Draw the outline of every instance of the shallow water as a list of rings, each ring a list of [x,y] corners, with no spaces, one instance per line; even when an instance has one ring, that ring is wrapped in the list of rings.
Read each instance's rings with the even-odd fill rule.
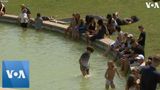
[[[52,32],[44,31],[38,32],[32,29],[28,29],[28,30],[24,32],[21,28],[14,25],[6,24],[0,24],[0,59],[1,61],[7,59],[29,60],[30,64],[30,87],[29,89],[22,89],[24,90],[105,90],[104,85],[105,85],[105,81],[104,76],[106,68],[106,63],[109,59],[106,58],[102,56],[102,52],[100,50],[96,51],[92,54],[90,59],[91,71],[91,77],[87,79],[84,79],[81,75],[79,68],[78,60],[80,56],[84,51],[86,45],[82,42],[75,42],[71,40],[65,38],[60,34]],[[124,90],[125,81],[124,77],[120,79],[116,76],[114,80],[116,85],[117,90]],[[1,86],[1,81],[0,84]]]

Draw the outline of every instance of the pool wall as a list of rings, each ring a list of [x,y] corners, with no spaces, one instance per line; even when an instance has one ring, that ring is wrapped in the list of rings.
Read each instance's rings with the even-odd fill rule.
[[[67,29],[68,25],[65,25],[53,22],[48,21],[44,21],[43,23],[43,27],[45,30],[49,30],[57,32],[64,33],[64,30]],[[115,41],[108,38],[103,38],[105,39],[97,40],[96,41],[94,44],[94,45],[103,50],[105,50],[111,46],[109,45]],[[0,22],[7,23],[9,23],[19,25],[18,18],[18,16],[13,15],[9,15],[7,14],[3,16],[0,16]],[[114,56],[115,56],[115,53],[113,52],[110,53]],[[33,24],[29,25],[29,26],[33,28]],[[85,40],[85,38],[83,35],[82,39]],[[33,20],[34,22],[34,19],[30,19]]]

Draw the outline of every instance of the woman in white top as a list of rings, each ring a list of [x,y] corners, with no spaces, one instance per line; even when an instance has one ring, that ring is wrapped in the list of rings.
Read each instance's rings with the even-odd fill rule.
[[[25,8],[20,15],[19,18],[20,23],[22,28],[25,29],[26,29],[28,24],[29,20],[27,13],[27,10]]]

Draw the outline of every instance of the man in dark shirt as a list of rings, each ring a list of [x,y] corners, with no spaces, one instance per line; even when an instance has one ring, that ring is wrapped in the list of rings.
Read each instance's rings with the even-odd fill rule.
[[[144,32],[144,27],[142,26],[138,26],[140,32],[141,32],[139,37],[138,42],[142,47],[143,45],[143,49],[145,46],[146,34],[145,30]]]
[[[152,64],[151,65],[142,69],[140,73],[141,73],[140,88],[140,90],[156,90],[157,84],[160,83],[160,72],[159,74],[156,70],[156,67],[158,67],[160,63],[160,56],[156,55],[158,56],[153,56],[152,58],[152,62],[151,60]]]

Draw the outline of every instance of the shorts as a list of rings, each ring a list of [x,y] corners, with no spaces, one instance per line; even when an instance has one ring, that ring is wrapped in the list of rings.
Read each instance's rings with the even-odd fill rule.
[[[106,85],[113,85],[113,81],[107,79],[106,81]]]
[[[21,27],[26,28],[27,28],[28,23],[21,23]]]
[[[80,65],[81,70],[89,70],[89,66]]]

